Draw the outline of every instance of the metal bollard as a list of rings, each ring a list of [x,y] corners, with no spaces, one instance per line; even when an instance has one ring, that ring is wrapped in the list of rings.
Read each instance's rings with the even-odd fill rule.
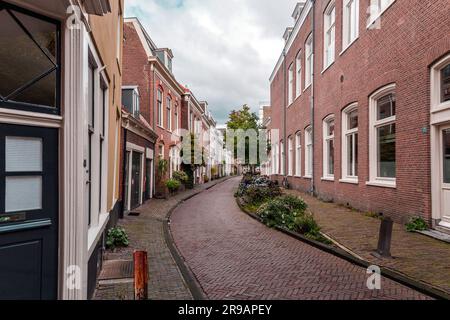
[[[135,296],[135,300],[148,300],[148,261],[147,252],[143,251],[135,251],[133,255],[134,261],[134,282]]]
[[[388,217],[383,219],[381,223],[379,236],[378,247],[374,255],[377,257],[382,258],[392,258],[390,250],[391,250],[391,246],[393,226],[393,220]]]

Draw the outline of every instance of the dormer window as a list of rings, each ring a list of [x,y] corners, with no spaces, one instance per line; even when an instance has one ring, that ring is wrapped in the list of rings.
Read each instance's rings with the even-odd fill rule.
[[[127,111],[131,114],[136,118],[139,118],[140,114],[139,93],[137,85],[136,87],[123,87],[122,90],[122,102]]]

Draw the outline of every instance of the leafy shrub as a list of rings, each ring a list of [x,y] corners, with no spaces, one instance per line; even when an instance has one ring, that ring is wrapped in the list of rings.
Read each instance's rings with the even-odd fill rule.
[[[188,183],[189,178],[187,174],[183,171],[175,171],[177,172],[173,172],[172,177],[173,175],[173,179],[177,180],[181,183],[184,184]]]
[[[117,227],[108,230],[106,240],[106,247],[109,249],[114,249],[117,247],[126,247],[129,245],[129,241],[128,236],[123,228]]]
[[[264,186],[260,187],[260,186],[251,185],[246,188],[242,195],[246,203],[251,204],[261,204],[266,201],[280,196],[283,194],[280,188],[275,186]]]
[[[181,186],[181,182],[175,179],[169,179],[166,183],[166,185],[170,192],[174,192],[178,191]]]
[[[265,224],[271,227],[279,226],[284,227],[292,231],[297,231],[297,227],[296,220],[299,216],[304,215],[307,207],[303,200],[292,196],[280,196],[263,204],[257,211],[257,215],[261,217]]]
[[[408,232],[419,231],[423,231],[428,230],[428,225],[423,218],[419,217],[414,217],[416,218],[412,218],[409,223],[406,224],[406,228]]]

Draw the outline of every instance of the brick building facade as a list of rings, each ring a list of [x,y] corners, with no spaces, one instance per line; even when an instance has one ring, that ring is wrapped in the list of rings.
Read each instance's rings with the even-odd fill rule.
[[[448,115],[450,107],[449,99],[450,53],[450,3],[445,0],[429,2],[418,1],[324,0],[299,3],[294,12],[295,26],[285,31],[286,46],[271,77],[271,119],[270,126],[272,137],[271,172],[280,182],[287,179],[291,187],[305,191],[313,191],[318,197],[351,206],[355,208],[391,216],[400,223],[418,215],[437,228],[450,228],[450,196],[448,186],[450,173]],[[279,139],[273,140],[273,134],[278,128]]]

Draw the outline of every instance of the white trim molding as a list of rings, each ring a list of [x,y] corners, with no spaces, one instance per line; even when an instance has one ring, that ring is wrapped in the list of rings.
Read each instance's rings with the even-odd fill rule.
[[[322,180],[329,181],[334,181],[334,168],[335,160],[334,162],[335,148],[335,130],[336,126],[334,113],[326,117],[323,121],[323,171]],[[330,151],[334,153],[332,155]],[[332,146],[332,150],[330,150]],[[333,161],[329,160],[333,159]]]
[[[342,129],[341,140],[341,174],[342,178],[339,182],[348,183],[358,183],[358,160],[358,155],[356,151],[358,147],[359,140],[355,139],[358,135],[359,123],[356,127],[352,128],[349,127],[350,123],[349,118],[350,114],[354,112],[358,112],[358,103],[353,103],[348,106],[342,111],[342,120],[341,125]],[[349,149],[348,138],[351,137],[352,149],[352,157],[353,161],[351,161],[351,172],[349,175],[349,162],[348,155]]]

